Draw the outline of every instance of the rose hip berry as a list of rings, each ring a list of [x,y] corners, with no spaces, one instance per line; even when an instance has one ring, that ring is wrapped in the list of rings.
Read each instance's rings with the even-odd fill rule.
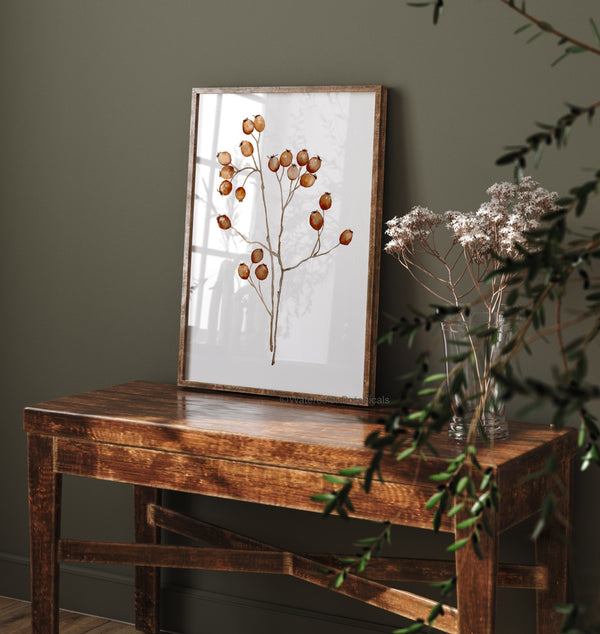
[[[246,192],[244,188],[240,186],[235,191],[235,195],[236,199],[240,202],[243,201],[246,195]]]
[[[307,149],[303,149],[298,152],[296,159],[299,166],[304,166],[308,163],[309,159],[309,155]]]
[[[324,220],[322,214],[318,211],[314,210],[310,215],[309,222],[311,227],[316,230],[320,230],[323,226]]]
[[[261,281],[267,278],[268,274],[268,267],[264,264],[260,264],[256,267],[255,272],[255,276]]]
[[[331,195],[329,192],[325,192],[327,193],[322,194],[319,200],[319,205],[322,210],[325,211],[331,208],[332,204],[332,200]]]
[[[240,278],[244,279],[248,279],[248,278],[250,274],[250,269],[247,264],[243,263],[241,263],[238,267],[237,271]]]
[[[353,236],[353,232],[351,230],[347,229],[340,234],[339,240],[340,244],[344,245],[348,245],[351,241]]]
[[[231,165],[230,164],[223,166],[220,171],[220,177],[224,179],[230,179],[234,176],[235,172],[235,168]]]
[[[226,215],[221,215],[217,217],[217,222],[219,226],[222,230],[226,230],[230,228],[231,226],[231,222],[228,216]]]
[[[294,180],[298,178],[299,174],[299,169],[297,165],[296,164],[292,164],[288,169],[287,171],[287,175],[290,180]]]
[[[278,157],[274,155],[270,157],[269,158],[268,165],[269,169],[273,172],[277,172],[280,166],[280,162]]]
[[[308,162],[307,167],[308,172],[313,173],[317,172],[321,166],[321,160],[319,156],[315,156],[317,157],[311,157]]]
[[[252,251],[251,255],[251,259],[253,263],[257,263],[261,261],[263,258],[264,253],[262,248],[257,248]]]
[[[306,188],[311,187],[315,182],[317,177],[310,173],[304,173],[301,178],[300,181],[300,185]]]
[[[262,132],[264,130],[265,126],[265,121],[262,115],[259,114],[255,116],[254,123],[254,127],[258,132]]]
[[[252,143],[249,141],[245,140],[240,143],[240,145],[241,151],[243,155],[243,156],[248,157],[252,155],[254,151],[254,147]]]
[[[280,160],[280,164],[284,167],[286,167],[290,166],[293,160],[293,156],[290,150],[286,150],[281,153]]]
[[[230,164],[231,162],[231,154],[226,151],[222,151],[217,154],[217,159],[220,164],[224,166]]]
[[[252,133],[254,130],[255,126],[252,120],[248,118],[245,118],[242,124],[242,129],[244,133],[248,135]]]
[[[231,181],[227,180],[223,180],[220,184],[218,190],[220,194],[226,196],[230,194],[232,190],[233,187]]]

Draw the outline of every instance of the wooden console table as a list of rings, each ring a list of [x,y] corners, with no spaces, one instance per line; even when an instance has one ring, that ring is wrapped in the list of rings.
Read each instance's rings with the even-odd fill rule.
[[[59,561],[84,561],[135,565],[136,626],[140,631],[159,633],[159,567],[174,567],[261,572],[292,575],[325,587],[331,582],[319,569],[339,566],[335,557],[289,553],[159,506],[159,489],[181,491],[317,512],[322,507],[309,499],[311,494],[329,488],[321,476],[349,466],[369,464],[370,452],[363,447],[364,438],[374,427],[377,411],[210,392],[194,392],[163,384],[135,382],[26,407],[23,422],[28,435],[31,547],[32,620],[35,634],[58,633]],[[542,503],[548,484],[544,479],[523,480],[524,475],[540,470],[551,451],[558,458],[558,473],[569,490],[572,461],[577,444],[574,430],[554,431],[546,426],[511,424],[509,440],[497,443],[493,451],[482,448],[477,457],[484,467],[493,466],[502,498],[493,539],[482,531],[484,561],[476,560],[472,547],[458,550],[455,562],[381,558],[373,561],[363,576],[349,575],[339,592],[403,616],[426,619],[434,601],[383,584],[385,580],[425,580],[444,579],[459,571],[457,608],[447,607],[434,624],[443,631],[464,634],[494,633],[496,585],[536,589],[538,634],[557,634],[560,620],[551,607],[566,600],[567,548],[553,531],[545,531],[536,542],[536,565],[498,564],[498,535],[528,517]],[[62,473],[134,484],[135,545],[60,539],[61,480]],[[368,496],[358,491],[354,498],[356,517],[427,529],[431,527],[431,514],[423,508],[435,487],[427,476],[444,469],[446,458],[454,456],[461,448],[443,436],[435,441],[439,456],[425,462],[412,457],[399,463],[391,459],[382,465],[386,484],[376,483]],[[160,545],[160,528],[198,539],[208,546],[192,547]],[[558,501],[563,516],[570,517],[570,495]],[[445,517],[440,530],[455,533],[453,522]]]

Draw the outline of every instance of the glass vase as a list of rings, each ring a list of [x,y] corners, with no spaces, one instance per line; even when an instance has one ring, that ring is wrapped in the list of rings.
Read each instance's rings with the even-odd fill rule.
[[[454,319],[441,322],[443,338],[447,388],[451,395],[452,417],[449,428],[449,435],[456,440],[483,438],[489,441],[503,439],[508,436],[508,426],[505,419],[505,406],[499,386],[491,374],[490,369],[500,358],[500,354],[510,335],[510,324],[499,314],[491,314],[486,311],[473,311],[468,316],[460,315]]]

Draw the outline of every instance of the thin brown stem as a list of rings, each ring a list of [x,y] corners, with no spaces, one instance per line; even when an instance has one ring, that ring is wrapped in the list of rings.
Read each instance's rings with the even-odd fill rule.
[[[233,231],[241,238],[247,243],[251,245],[255,244],[260,246],[264,249],[269,253],[273,254],[273,253],[269,247],[265,244],[259,241],[254,240],[250,240],[243,234],[233,226],[231,226],[232,231]]]
[[[299,262],[292,266],[283,268],[284,273],[285,272],[293,270],[297,268],[308,260],[323,256],[328,254],[336,248],[340,246],[340,243],[336,243],[333,247],[329,248],[327,251],[315,253],[308,256],[300,260]]]
[[[260,285],[257,286],[251,278],[248,278],[248,281],[252,287],[253,287],[262,303],[264,306],[269,316],[271,316],[271,311],[270,311],[268,306],[265,301],[264,297],[260,288]]]
[[[561,312],[562,314],[562,293],[559,293],[556,304],[556,315],[557,337],[558,342],[559,346],[559,352],[563,366],[564,373],[568,375],[569,369],[568,364],[564,350],[565,349],[562,331],[563,330]]]
[[[264,212],[266,231],[266,235],[267,249],[270,256],[271,272],[270,278],[271,284],[271,295],[270,302],[271,308],[270,313],[271,317],[270,322],[269,345],[271,352],[274,346],[273,337],[273,326],[274,298],[275,293],[274,282],[274,259],[275,255],[272,248],[270,232],[268,209],[265,190],[264,176],[263,174],[260,149],[260,132],[256,138],[256,154],[258,158],[258,164],[253,153],[252,159],[260,177],[260,186]]]
[[[554,28],[546,22],[537,18],[523,9],[518,7],[514,2],[514,0],[499,0],[501,2],[526,19],[537,26],[544,31],[552,34],[561,40],[569,42],[573,45],[580,47],[593,54],[600,55],[600,49],[593,47],[562,32]]]

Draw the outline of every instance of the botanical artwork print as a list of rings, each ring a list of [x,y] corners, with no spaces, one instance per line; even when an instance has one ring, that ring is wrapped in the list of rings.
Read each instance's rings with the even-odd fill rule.
[[[181,380],[231,390],[302,394],[351,402],[364,398],[371,335],[369,313],[373,291],[371,282],[374,216],[373,197],[377,99],[374,91],[337,90],[245,90],[199,89],[193,93],[188,176],[188,234],[184,304],[185,333]]]
[[[353,237],[352,229],[345,229],[338,235],[328,229],[328,217],[335,212],[335,196],[330,192],[317,190],[319,174],[327,168],[319,155],[304,148],[293,150],[283,147],[279,154],[264,156],[261,147],[262,136],[269,124],[260,113],[241,122],[242,139],[235,160],[230,149],[220,150],[215,158],[220,169],[218,191],[222,197],[232,197],[241,214],[249,182],[259,189],[262,225],[256,233],[241,230],[227,213],[219,213],[215,220],[221,230],[232,233],[247,245],[247,256],[237,265],[237,275],[252,288],[260,302],[269,325],[268,338],[265,344],[271,366],[276,363],[279,319],[282,302],[286,302],[285,281],[308,262],[320,258],[332,258],[337,247],[350,245]],[[290,214],[303,214],[305,218],[301,228],[312,236],[307,247],[306,240],[291,241],[284,239],[290,223]],[[304,190],[316,191],[310,202],[305,196],[299,204],[292,205],[293,200]],[[278,194],[274,197],[266,194],[272,187]],[[277,208],[272,210],[273,200],[277,200]],[[298,230],[296,223],[293,230]]]

